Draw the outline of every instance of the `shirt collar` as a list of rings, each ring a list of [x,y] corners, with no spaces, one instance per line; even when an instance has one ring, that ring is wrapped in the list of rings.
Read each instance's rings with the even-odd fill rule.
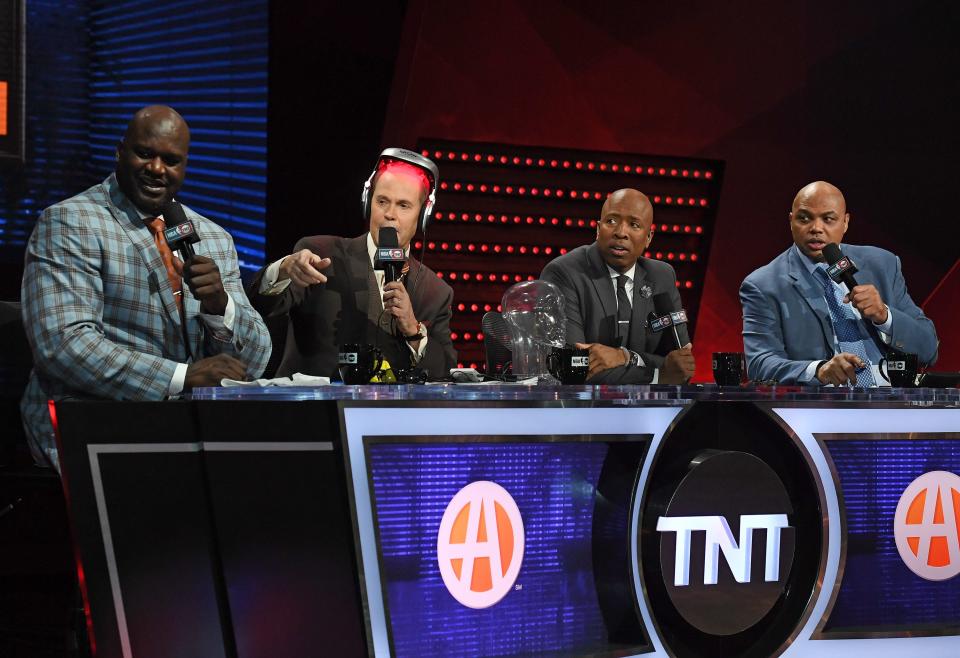
[[[376,256],[377,246],[373,240],[372,235],[368,230],[366,237],[366,240],[368,256],[371,266],[375,264]],[[410,251],[410,246],[408,245],[404,252],[405,257],[409,259]],[[379,272],[383,270],[375,270]]]
[[[813,275],[817,269],[826,269],[826,263],[823,261],[817,262],[813,261],[807,256],[803,252],[795,243],[794,248],[799,256],[801,261],[809,273]]]
[[[636,268],[636,262],[632,267],[625,272],[622,273],[626,275],[631,283],[634,281],[635,270]],[[611,267],[607,264],[608,273],[611,279],[615,280],[619,277],[621,273],[617,271]]]

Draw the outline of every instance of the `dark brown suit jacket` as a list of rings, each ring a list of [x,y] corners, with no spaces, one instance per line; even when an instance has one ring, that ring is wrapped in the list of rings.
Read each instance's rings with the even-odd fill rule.
[[[248,295],[253,306],[266,318],[289,315],[286,343],[277,376],[287,376],[297,372],[339,379],[337,359],[338,346],[350,343],[376,343],[393,368],[407,368],[411,361],[410,349],[402,338],[390,334],[376,326],[376,318],[370,319],[367,312],[370,293],[378,294],[370,289],[371,266],[367,250],[366,233],[353,239],[333,236],[309,236],[297,241],[294,252],[306,248],[323,257],[329,257],[332,262],[323,272],[327,277],[327,283],[303,288],[291,285],[280,295],[272,296],[259,294],[260,282],[266,267],[258,273],[248,289]],[[454,291],[433,272],[411,256],[409,272],[404,282],[411,299],[415,317],[426,326],[429,339],[420,366],[426,370],[430,378],[447,377],[457,358],[451,339],[449,324]]]

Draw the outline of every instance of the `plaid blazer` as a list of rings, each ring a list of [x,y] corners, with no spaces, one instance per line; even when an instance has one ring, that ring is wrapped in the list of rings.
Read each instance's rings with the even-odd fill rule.
[[[190,352],[186,349],[181,319],[165,269],[151,233],[111,174],[104,182],[43,211],[27,245],[21,294],[24,326],[33,351],[34,365],[21,405],[24,425],[36,459],[46,455],[55,466],[59,463],[46,400],[68,397],[94,397],[118,400],[164,400],[177,365],[221,353],[231,354],[245,363],[250,377],[260,377],[271,352],[270,336],[260,315],[252,309],[243,289],[232,237],[220,227],[184,206],[201,240],[195,247],[197,253],[211,257],[219,267],[224,287],[236,306],[233,333],[215,334],[200,318],[200,302],[183,286],[185,313]]]

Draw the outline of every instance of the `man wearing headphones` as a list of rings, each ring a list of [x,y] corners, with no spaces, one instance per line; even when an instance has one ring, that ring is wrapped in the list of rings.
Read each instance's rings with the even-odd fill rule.
[[[248,291],[252,305],[266,318],[288,316],[287,340],[277,376],[287,376],[296,373],[336,377],[338,346],[353,343],[366,343],[378,347],[395,372],[417,366],[431,378],[445,377],[457,363],[449,328],[453,290],[432,271],[410,255],[410,244],[419,226],[425,228],[432,212],[438,181],[438,169],[432,161],[414,152],[395,148],[384,150],[364,188],[362,200],[370,231],[358,237],[310,236],[297,241],[293,253],[259,271]],[[381,230],[385,228],[395,229],[398,242],[408,259],[398,279],[384,284],[384,271],[373,269]]]

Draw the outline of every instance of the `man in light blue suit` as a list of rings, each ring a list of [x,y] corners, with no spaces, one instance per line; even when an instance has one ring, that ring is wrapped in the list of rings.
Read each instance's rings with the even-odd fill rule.
[[[168,106],[150,106],[136,113],[116,151],[116,170],[104,182],[43,211],[28,243],[22,287],[23,318],[35,364],[20,408],[35,460],[58,468],[57,449],[47,401],[71,397],[93,397],[120,400],[161,400],[196,386],[217,386],[222,378],[241,379],[260,376],[271,352],[270,337],[261,317],[250,306],[240,280],[237,256],[231,236],[216,224],[183,207],[201,241],[195,245],[196,255],[184,263],[159,247],[163,238],[162,207],[176,196],[185,176],[190,133],[184,119]]]
[[[789,217],[794,244],[768,264],[751,273],[740,286],[740,297],[743,309],[743,337],[749,377],[754,380],[774,380],[784,383],[875,386],[885,383],[876,366],[888,349],[917,354],[920,364],[933,364],[937,358],[938,341],[933,324],[908,295],[898,256],[877,247],[840,244],[851,219],[842,193],[833,185],[819,180],[802,188],[795,197]],[[844,255],[850,257],[859,269],[856,286],[850,290],[826,277],[823,249],[829,243],[839,244]]]

